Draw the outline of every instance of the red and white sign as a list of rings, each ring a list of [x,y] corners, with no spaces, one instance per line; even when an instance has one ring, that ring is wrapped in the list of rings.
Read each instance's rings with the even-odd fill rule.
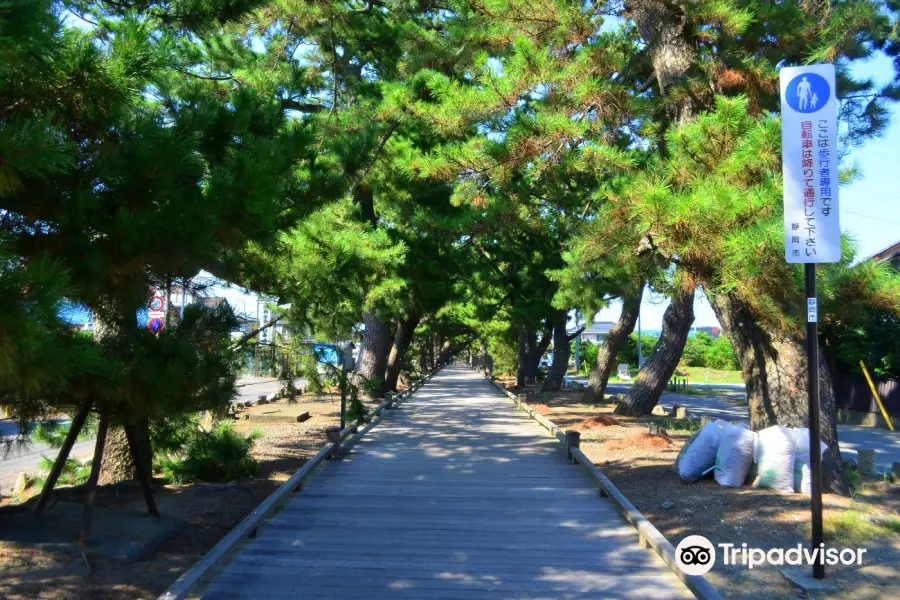
[[[151,298],[148,305],[148,322],[147,327],[152,333],[156,334],[163,330],[165,326],[165,318],[167,306],[167,301],[164,295],[159,292],[155,287],[151,291]]]

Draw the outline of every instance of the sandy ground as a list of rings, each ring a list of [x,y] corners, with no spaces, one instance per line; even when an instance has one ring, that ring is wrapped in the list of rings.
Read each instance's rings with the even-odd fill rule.
[[[729,543],[765,549],[794,547],[809,540],[809,498],[800,494],[786,494],[745,486],[737,489],[719,486],[711,477],[690,485],[684,484],[674,470],[674,460],[691,432],[669,430],[667,439],[647,436],[647,419],[638,420],[614,416],[612,404],[600,406],[580,403],[581,393],[577,391],[538,393],[537,387],[529,389],[529,403],[561,428],[574,428],[582,432],[582,449],[674,545],[687,535],[701,534],[716,544]],[[718,563],[706,577],[727,598],[755,599],[808,597],[837,599],[900,598],[900,533],[890,533],[860,543],[867,550],[861,567],[828,567],[827,577],[839,586],[837,591],[808,595],[783,577],[780,567],[763,566],[750,570],[744,565],[728,566]],[[829,537],[829,521],[848,513],[900,517],[900,487],[884,481],[868,481],[865,489],[851,499],[829,494],[824,497],[826,533]],[[841,538],[833,544],[838,547],[857,547]]]
[[[284,412],[310,412],[311,419],[303,423],[271,423],[237,420],[236,427],[241,430],[259,429],[263,435],[255,444],[252,454],[260,463],[260,476],[224,485],[204,484],[157,487],[156,497],[161,513],[184,518],[188,525],[149,558],[129,563],[94,557],[86,559],[15,546],[0,541],[0,598],[15,600],[38,599],[57,600],[151,599],[161,593],[257,505],[325,444],[324,427],[339,422],[339,402],[325,398],[321,400],[305,400],[289,406],[286,402],[251,408],[251,413],[280,409]],[[144,509],[143,500],[139,493],[101,494],[98,506]]]

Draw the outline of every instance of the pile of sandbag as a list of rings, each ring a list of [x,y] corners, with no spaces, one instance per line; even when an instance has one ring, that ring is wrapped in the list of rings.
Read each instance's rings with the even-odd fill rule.
[[[770,427],[758,432],[750,431],[746,423],[732,423],[717,419],[705,424],[703,428],[692,436],[684,446],[675,461],[676,470],[684,482],[695,482],[713,471],[715,481],[724,486],[741,487],[752,472],[756,473],[751,484],[755,487],[773,489],[786,492],[798,491],[807,494],[811,493],[809,437],[809,430],[805,428],[790,428],[779,425]],[[827,447],[822,443],[820,451],[824,453]]]

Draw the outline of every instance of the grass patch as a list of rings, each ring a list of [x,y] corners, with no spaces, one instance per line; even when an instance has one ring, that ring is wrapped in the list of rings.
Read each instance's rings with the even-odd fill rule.
[[[900,517],[892,516],[881,516],[853,509],[835,513],[829,513],[825,515],[823,522],[825,540],[839,542],[849,545],[859,545],[872,540],[900,534]]]
[[[676,419],[668,417],[659,416],[650,418],[647,422],[661,427],[670,433],[679,433],[692,434],[700,429],[700,424],[699,420],[694,420]]]
[[[687,389],[683,389],[676,392],[675,393],[691,396],[716,396],[722,394],[718,391],[713,389],[698,388],[692,387],[688,387]]]
[[[685,374],[689,383],[721,383],[740,384],[744,383],[741,371],[723,370],[701,367],[680,367],[678,371]]]

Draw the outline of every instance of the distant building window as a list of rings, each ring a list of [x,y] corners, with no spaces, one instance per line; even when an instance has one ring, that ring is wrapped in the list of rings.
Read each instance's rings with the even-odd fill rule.
[[[597,333],[595,337],[596,337],[596,341],[601,341],[601,334]]]

